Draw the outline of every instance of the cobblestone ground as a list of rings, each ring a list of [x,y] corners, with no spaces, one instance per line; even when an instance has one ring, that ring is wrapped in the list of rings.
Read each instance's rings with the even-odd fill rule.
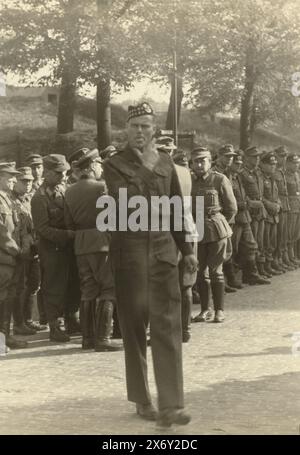
[[[186,427],[178,427],[172,430],[173,434],[300,434],[300,357],[292,353],[293,333],[300,332],[300,295],[299,270],[272,279],[272,286],[247,287],[235,294],[227,296],[227,318],[224,324],[194,324],[191,343],[184,346],[186,405],[192,416],[192,423]],[[67,345],[50,343],[46,333],[30,338],[30,348],[26,350],[12,351],[5,357],[0,357],[1,386],[0,391],[0,434],[137,434],[152,435],[163,434],[163,430],[157,430],[154,424],[142,421],[135,415],[133,405],[126,401],[123,352],[109,353],[82,352],[79,338],[74,338]],[[154,392],[153,374],[150,368],[151,387]],[[195,314],[199,308],[194,307]]]

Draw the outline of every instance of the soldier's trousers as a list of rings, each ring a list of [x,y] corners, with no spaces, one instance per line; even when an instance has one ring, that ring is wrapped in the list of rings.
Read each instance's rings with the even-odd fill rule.
[[[277,241],[276,250],[275,254],[277,258],[281,260],[287,252],[288,250],[288,212],[284,212],[282,210],[279,214],[279,222],[277,228]]]
[[[181,310],[176,248],[174,242],[168,244],[164,241],[164,254],[160,250],[156,255],[150,251],[148,236],[140,238],[128,238],[122,239],[122,246],[114,251],[113,244],[111,250],[116,288],[117,305],[121,329],[124,343],[128,400],[138,403],[147,404],[151,402],[147,374],[147,361],[146,356],[147,344],[146,331],[150,320],[150,327],[151,345],[155,377],[158,393],[158,404],[160,410],[168,407],[183,408],[183,400],[182,338],[181,327]]]
[[[10,326],[14,303],[16,296],[18,279],[20,276],[21,265],[18,261],[14,267],[6,265],[0,265],[0,332],[4,333],[7,337],[10,333]]]
[[[235,223],[232,228],[233,232],[231,240],[232,240],[233,253],[232,258],[234,263],[241,265],[241,267],[248,262],[255,260],[258,246],[253,235],[251,227],[249,223],[239,224]]]
[[[275,223],[271,223],[267,221],[265,221],[264,238],[264,252],[265,260],[271,263],[274,259],[274,254],[276,249],[277,235],[277,224]]]
[[[17,288],[16,298],[14,304],[13,317],[14,315],[14,323],[17,325],[21,325],[26,320],[31,320],[33,307],[37,292],[40,286],[40,265],[38,260],[32,258],[24,260],[22,262],[18,279]]]
[[[265,262],[264,251],[264,235],[265,221],[263,220],[258,220],[254,219],[251,223],[251,227],[254,238],[258,246],[257,257],[256,256],[257,261],[263,263]]]
[[[289,255],[290,259],[295,258],[296,244],[299,238],[300,232],[300,214],[298,213],[292,212],[288,212],[288,247]]]
[[[54,245],[49,246],[49,244],[45,246],[41,243],[39,249],[40,261],[42,277],[42,288],[43,298],[48,320],[50,327],[54,327],[58,324],[58,320],[64,313],[68,316],[78,310],[80,303],[80,295],[78,290],[79,282],[78,277],[76,282],[76,275],[74,272],[74,257],[71,248],[66,248],[56,249]]]

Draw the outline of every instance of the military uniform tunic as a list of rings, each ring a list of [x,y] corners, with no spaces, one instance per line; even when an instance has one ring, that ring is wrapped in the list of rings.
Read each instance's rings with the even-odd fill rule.
[[[157,385],[159,408],[183,407],[183,384],[181,335],[181,312],[177,262],[177,245],[183,255],[192,254],[192,245],[185,242],[186,231],[175,231],[171,226],[171,230],[161,231],[141,231],[133,232],[129,230],[112,232],[111,251],[115,277],[118,312],[124,342],[128,399],[145,405],[151,401],[148,385],[146,355],[146,329],[150,320],[151,344],[155,377]],[[159,160],[151,172],[128,146],[125,150],[113,156],[104,162],[104,175],[109,194],[119,203],[119,189],[126,188],[128,192],[128,198],[135,196],[143,196],[149,201],[149,214],[151,214],[151,196],[181,196],[180,187],[174,166],[168,154],[164,152],[159,152]],[[159,210],[159,218],[163,214]]]
[[[281,208],[279,214],[279,220],[277,232],[277,236],[276,257],[282,261],[282,258],[287,254],[288,234],[288,213],[290,209],[288,194],[286,175],[286,171],[282,168],[277,168],[274,178],[275,178],[281,203]]]
[[[299,239],[300,233],[300,178],[298,172],[293,172],[287,171],[286,176],[288,195],[290,210],[288,213],[288,244],[294,246],[295,242]]]
[[[264,240],[264,254],[266,261],[272,262],[274,259],[274,254],[276,249],[277,233],[277,227],[279,220],[279,214],[281,206],[278,189],[274,176],[270,176],[262,172],[263,179],[264,185],[263,202],[267,213],[265,221]]]

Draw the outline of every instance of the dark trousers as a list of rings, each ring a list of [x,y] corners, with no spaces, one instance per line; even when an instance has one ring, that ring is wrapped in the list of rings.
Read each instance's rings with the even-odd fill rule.
[[[277,231],[277,241],[276,250],[275,254],[278,259],[282,259],[285,254],[287,253],[288,249],[287,244],[288,246],[288,212],[280,212],[279,215],[279,221]]]
[[[122,254],[118,250],[112,254],[115,277],[117,305],[125,351],[126,376],[128,397],[129,401],[146,404],[151,402],[147,374],[147,364],[146,353],[147,347],[146,330],[150,321],[150,327],[151,345],[155,377],[158,393],[158,401],[159,409],[171,407],[183,407],[182,335],[181,330],[181,311],[176,249],[173,241],[172,247],[174,252],[173,258],[168,259],[167,255],[151,254],[147,238],[135,239],[126,239],[122,246]]]
[[[233,229],[232,241],[233,253],[232,258],[233,262],[242,266],[247,262],[255,260],[256,256],[257,248],[257,244],[254,238],[251,227],[249,223],[245,223],[243,224],[234,224],[232,229]]]
[[[75,259],[71,248],[58,249],[50,246],[44,247],[42,243],[40,246],[40,259],[42,278],[42,287],[43,299],[46,311],[47,317],[50,327],[55,327],[58,323],[58,318],[64,315],[65,313],[66,317],[78,311],[80,303],[79,284],[78,274],[76,279],[76,269],[74,263]]]
[[[264,238],[264,254],[266,261],[271,262],[274,260],[274,254],[276,249],[277,239],[277,224],[265,221]]]

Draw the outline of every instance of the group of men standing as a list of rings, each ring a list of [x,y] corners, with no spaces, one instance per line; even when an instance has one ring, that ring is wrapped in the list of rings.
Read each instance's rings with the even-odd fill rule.
[[[127,125],[128,145],[119,153],[111,147],[102,153],[84,148],[77,150],[66,160],[65,155],[29,156],[25,167],[16,170],[15,163],[0,163],[0,330],[5,336],[6,346],[13,348],[25,347],[25,343],[10,335],[12,313],[15,334],[32,334],[49,324],[51,341],[67,342],[71,333],[82,332],[82,348],[103,351],[119,351],[123,346],[111,342],[112,326],[119,323],[124,345],[128,399],[136,404],[137,415],[148,420],[156,420],[163,426],[188,424],[190,417],[184,410],[182,358],[182,342],[187,342],[191,334],[192,289],[200,297],[201,310],[193,322],[224,322],[224,294],[241,288],[243,282],[252,285],[269,285],[271,277],[296,268],[300,265],[300,199],[299,158],[281,146],[271,152],[261,152],[255,146],[241,152],[228,143],[221,147],[214,162],[207,147],[195,146],[190,157],[175,147],[170,138],[155,139],[156,126],[154,109],[147,103],[129,107]],[[142,196],[150,202],[152,197],[192,196],[191,217],[182,211],[183,228],[179,232],[171,222],[169,230],[144,231],[118,230],[112,233],[99,231],[96,226],[97,200],[107,193],[120,205],[119,190],[126,188],[128,197]],[[150,342],[158,394],[158,412],[153,405],[148,387],[146,349]],[[196,196],[203,197],[203,236],[198,239],[193,220],[197,218]],[[37,297],[41,322],[33,322],[33,305]],[[166,216],[159,207],[159,219]],[[210,306],[211,295],[214,308],[214,317]],[[65,331],[61,325],[61,317],[65,319]],[[147,332],[150,327],[150,339],[147,343]]]

